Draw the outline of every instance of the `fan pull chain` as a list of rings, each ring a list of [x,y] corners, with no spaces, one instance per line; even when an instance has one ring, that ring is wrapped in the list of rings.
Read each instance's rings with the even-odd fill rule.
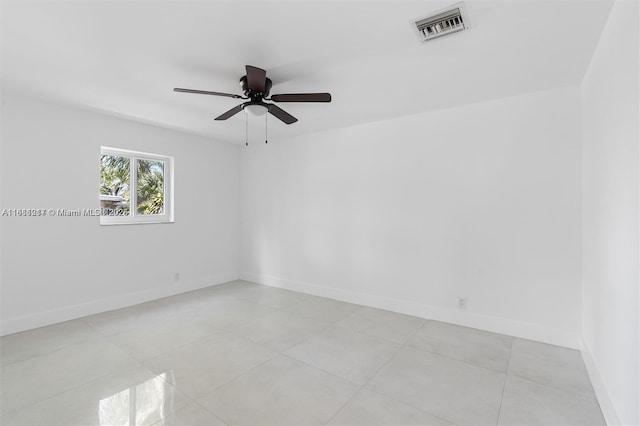
[[[269,143],[268,142],[268,114],[265,114],[265,144]]]
[[[246,126],[245,124],[246,136],[246,141],[245,145],[248,146],[248,114],[245,113],[245,119]]]

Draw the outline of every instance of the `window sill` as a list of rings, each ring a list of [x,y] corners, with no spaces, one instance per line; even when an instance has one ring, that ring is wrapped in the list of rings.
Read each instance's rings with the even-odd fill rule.
[[[174,220],[168,220],[164,221],[144,221],[122,222],[102,222],[102,221],[98,224],[101,226],[107,226],[130,225],[141,225],[164,224],[170,224],[174,223]]]

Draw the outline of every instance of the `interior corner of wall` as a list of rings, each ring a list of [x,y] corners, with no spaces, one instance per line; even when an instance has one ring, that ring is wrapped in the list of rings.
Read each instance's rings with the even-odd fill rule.
[[[581,339],[581,354],[599,404],[607,425],[621,425],[622,423],[614,406],[608,390],[600,374],[595,360],[592,355],[588,345],[583,336]]]

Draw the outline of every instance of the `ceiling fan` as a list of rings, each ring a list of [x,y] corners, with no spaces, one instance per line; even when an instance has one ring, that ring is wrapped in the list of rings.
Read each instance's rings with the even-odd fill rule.
[[[265,100],[276,102],[331,102],[331,95],[328,93],[306,93],[284,94],[275,94],[268,98],[272,85],[272,81],[266,77],[266,71],[250,65],[246,65],[246,75],[240,78],[240,84],[244,93],[244,96],[233,94],[181,88],[174,88],[174,92],[202,94],[229,97],[239,99],[248,99],[249,101],[240,104],[215,118],[215,120],[226,120],[243,110],[255,115],[263,115],[269,113],[287,124],[296,123],[297,119],[273,103],[266,103]]]

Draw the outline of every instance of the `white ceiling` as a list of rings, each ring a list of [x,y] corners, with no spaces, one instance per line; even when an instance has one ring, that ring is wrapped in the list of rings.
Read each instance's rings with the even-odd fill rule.
[[[301,121],[289,127],[272,118],[269,123],[270,139],[289,136],[551,88],[580,84],[612,5],[612,0],[494,1],[466,0],[472,28],[467,31],[422,44],[408,23],[456,1],[329,1],[263,2],[231,1],[38,1],[16,0],[2,2],[2,90],[33,96],[234,142],[244,141],[245,117],[241,113],[225,122],[212,119],[239,103],[237,99],[174,93],[173,86],[242,94],[237,82],[247,64],[264,68],[274,84],[271,93],[332,92],[332,104],[279,104]]]

